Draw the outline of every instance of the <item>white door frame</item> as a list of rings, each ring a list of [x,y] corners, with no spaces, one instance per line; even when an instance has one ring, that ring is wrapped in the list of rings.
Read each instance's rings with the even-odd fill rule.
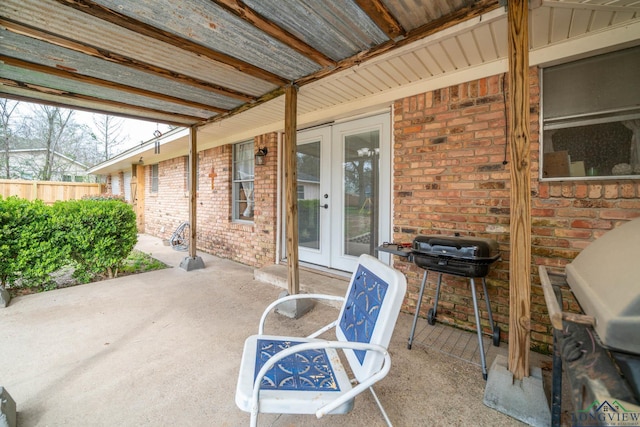
[[[329,209],[319,208],[319,240],[317,249],[298,245],[299,257],[300,260],[325,267],[329,267],[331,244],[331,236],[329,231],[331,227],[330,218],[331,199],[324,199],[325,194],[330,195],[331,173],[322,168],[320,172],[319,195],[321,205],[329,204]],[[331,163],[331,128],[328,126],[300,132],[297,136],[297,146],[315,142],[320,142],[320,160],[321,168]]]
[[[328,204],[330,209],[320,208],[320,221],[321,225],[319,249],[315,249],[299,246],[299,258],[300,262],[351,272],[356,268],[358,257],[344,255],[343,223],[344,219],[344,192],[343,149],[344,137],[372,130],[379,130],[380,140],[379,162],[378,215],[378,242],[373,242],[376,246],[382,242],[391,240],[392,169],[391,164],[392,152],[391,139],[391,112],[383,113],[353,120],[347,120],[334,124],[299,132],[297,139],[298,145],[320,140],[321,148],[321,176],[320,189],[321,205]],[[285,233],[286,227],[282,226],[282,242],[286,239]],[[380,254],[380,258],[388,262],[388,254]],[[328,194],[328,200],[323,198],[324,194]],[[286,202],[282,196],[282,203]]]
[[[356,268],[358,257],[345,254],[344,232],[345,226],[345,199],[344,195],[345,179],[343,166],[344,162],[344,141],[345,137],[373,130],[379,130],[379,159],[378,182],[378,227],[377,231],[379,242],[373,242],[375,246],[384,241],[390,241],[391,231],[391,154],[390,113],[385,113],[350,121],[346,121],[332,126],[332,145],[333,149],[332,160],[332,193],[337,196],[334,200],[334,207],[331,211],[331,221],[332,247],[330,264],[332,268],[351,272]]]

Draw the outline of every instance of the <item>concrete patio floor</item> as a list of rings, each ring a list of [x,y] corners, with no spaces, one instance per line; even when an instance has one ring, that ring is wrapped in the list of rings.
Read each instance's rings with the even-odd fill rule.
[[[167,269],[16,298],[4,309],[0,309],[0,382],[17,402],[18,426],[248,426],[249,415],[239,410],[234,403],[235,387],[244,338],[257,332],[257,323],[264,307],[283,291],[279,287],[254,280],[253,268],[202,253],[206,268],[188,272],[177,267],[187,253],[174,251],[155,238],[141,234],[137,248],[172,266]],[[417,344],[409,351],[406,344],[413,317],[401,313],[390,347],[392,366],[389,375],[376,386],[376,390],[395,426],[513,426],[521,423],[482,404],[485,383],[478,366]],[[329,416],[319,420],[312,416],[261,414],[258,424],[273,426],[377,426],[385,424],[369,392],[356,398],[354,411],[345,416]],[[267,322],[266,332],[301,336],[338,315],[335,308],[319,304],[298,322],[273,314]],[[506,354],[508,347],[504,344],[488,353],[488,366],[497,354]],[[547,359],[533,353],[532,365]]]

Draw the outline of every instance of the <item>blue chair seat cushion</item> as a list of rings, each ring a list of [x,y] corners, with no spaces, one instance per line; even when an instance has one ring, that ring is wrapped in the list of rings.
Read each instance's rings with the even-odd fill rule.
[[[335,349],[319,349],[307,350],[287,357],[278,362],[268,372],[261,382],[260,401],[260,412],[273,413],[300,413],[313,414],[320,408],[338,397],[352,388],[349,378]],[[283,349],[303,343],[314,342],[322,343],[324,340],[262,335],[254,335],[246,339],[241,363],[236,395],[236,404],[242,409],[249,412],[252,390],[256,375],[268,359]],[[353,408],[353,398],[331,413],[347,413]]]
[[[305,390],[310,391],[321,390],[338,392],[340,390],[327,354],[326,349],[315,349],[302,351],[284,358],[274,365],[263,378],[261,384],[261,389],[298,390]],[[291,341],[258,339],[257,346],[258,346],[254,373],[254,380],[260,370],[271,357],[283,350],[301,343],[300,341]]]

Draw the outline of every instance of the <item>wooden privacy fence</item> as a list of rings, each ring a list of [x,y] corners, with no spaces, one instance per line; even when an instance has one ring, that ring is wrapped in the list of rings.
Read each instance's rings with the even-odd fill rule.
[[[97,195],[101,194],[103,184],[95,183],[86,183],[66,182],[44,181],[14,180],[0,179],[0,194],[4,198],[15,196],[29,200],[39,199],[48,204],[52,204],[57,201],[61,201],[79,199],[87,195]]]

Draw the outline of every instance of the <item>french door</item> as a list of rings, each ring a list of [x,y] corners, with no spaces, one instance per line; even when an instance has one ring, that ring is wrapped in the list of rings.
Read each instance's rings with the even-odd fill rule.
[[[385,114],[300,132],[297,139],[298,215],[299,259],[304,262],[339,270],[352,271],[356,265],[358,256],[364,253],[375,255],[374,249],[379,243],[390,239],[390,207],[391,203],[390,172],[390,114]]]

